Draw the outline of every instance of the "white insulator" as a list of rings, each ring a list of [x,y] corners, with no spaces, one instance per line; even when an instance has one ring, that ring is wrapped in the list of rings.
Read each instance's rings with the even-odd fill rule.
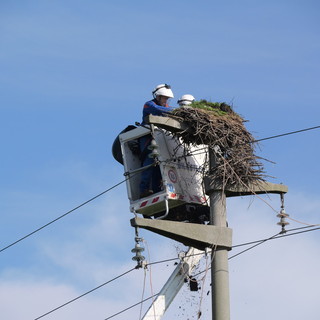
[[[145,259],[145,257],[144,256],[140,256],[140,257],[135,256],[131,259],[134,261],[144,261]]]
[[[144,258],[146,257],[142,256],[140,252],[137,252],[135,256],[131,258],[133,259],[131,260],[138,261],[142,261],[146,259]]]
[[[150,158],[154,158],[159,156],[159,152],[155,149],[147,156]]]
[[[135,248],[134,248],[130,251],[134,253],[139,253],[144,251],[144,248],[143,248],[139,246],[141,245],[137,244],[136,243]]]
[[[289,224],[290,223],[284,220],[282,221],[281,219],[281,221],[277,223],[277,225],[284,226]]]
[[[153,139],[152,139],[150,144],[147,148],[150,150],[152,150],[158,148],[158,147],[155,140]]]

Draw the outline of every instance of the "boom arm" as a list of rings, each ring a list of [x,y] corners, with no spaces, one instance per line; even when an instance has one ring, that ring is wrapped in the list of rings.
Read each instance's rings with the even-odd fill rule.
[[[205,252],[192,247],[190,247],[185,257],[180,262],[175,269],[161,290],[159,294],[156,299],[155,299],[142,319],[143,320],[160,320],[179,291],[183,285],[185,281],[186,276],[190,274],[197,265]]]

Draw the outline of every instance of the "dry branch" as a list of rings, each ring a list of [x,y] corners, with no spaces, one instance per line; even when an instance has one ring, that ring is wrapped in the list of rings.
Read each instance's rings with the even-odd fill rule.
[[[208,145],[208,147],[215,151],[216,157],[216,167],[207,173],[218,185],[222,185],[226,188],[254,184],[260,181],[264,181],[265,176],[263,166],[258,160],[259,159],[254,153],[255,144],[253,136],[247,130],[244,125],[245,120],[239,115],[234,112],[231,107],[224,103],[213,103],[202,100],[187,108],[177,108],[171,116],[187,124],[188,129],[179,133],[175,133],[186,145]]]

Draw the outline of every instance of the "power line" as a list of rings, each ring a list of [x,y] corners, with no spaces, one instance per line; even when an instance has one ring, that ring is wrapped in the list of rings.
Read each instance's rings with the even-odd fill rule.
[[[233,246],[232,248],[243,246],[251,244],[256,244],[248,248],[233,256],[229,257],[229,260],[241,254],[254,248],[261,244],[270,240],[277,239],[288,236],[295,235],[307,232],[318,230],[320,229],[320,227],[314,228],[310,230],[311,226],[304,227],[296,228],[287,230],[287,232],[304,229],[310,229],[308,230],[299,231],[294,233],[281,235],[278,233],[271,237],[264,239],[245,243]],[[118,279],[123,276],[138,268],[137,266],[104,283],[69,301],[57,307],[33,320],[38,320],[71,303],[100,288],[113,281]],[[157,293],[127,308],[122,310],[117,313],[103,320],[107,320],[128,310],[158,295]],[[177,258],[173,258],[149,263],[145,266],[156,264],[177,260],[179,260],[178,256]],[[199,275],[205,271],[202,271],[197,274],[193,276]],[[199,255],[199,254],[190,255],[190,256]]]
[[[104,191],[92,198],[88,200],[76,207],[60,216],[46,224],[33,231],[3,248],[1,250],[0,248],[0,253],[20,242],[50,225],[68,215],[83,206],[94,200],[118,186],[127,180],[133,177],[133,175],[132,175],[110,188]],[[252,142],[257,142],[267,140],[284,136],[303,132],[320,128],[320,126],[314,126],[316,127],[311,127],[295,131],[285,133],[260,139],[255,140]],[[193,154],[188,155],[192,157]]]
[[[320,227],[316,227],[318,228],[313,228],[315,229],[301,231],[290,234],[281,235],[278,233],[268,238],[247,243],[241,244],[232,247],[237,247],[246,245],[254,243],[258,243],[253,246],[244,250],[239,253],[234,255],[234,256],[229,257],[229,260],[245,252],[254,248],[261,244],[270,240],[281,238],[287,236],[289,236],[307,232],[318,230],[320,229]],[[105,319],[103,320],[107,320],[112,318],[136,306],[145,301],[149,300],[157,295],[154,295],[150,297],[127,308],[122,310],[117,313],[112,315]],[[294,231],[292,230],[297,230],[306,228],[310,228],[310,226],[306,227],[304,227],[287,230],[287,232]],[[157,262],[151,263],[153,264],[165,262],[170,261],[176,259],[167,259],[169,260],[164,260]],[[201,274],[206,271],[202,271],[193,276],[197,276]],[[178,259],[180,258],[175,258]]]
[[[285,231],[287,232],[291,232],[297,230],[299,230],[309,228],[309,229],[309,230],[302,231],[288,234],[277,234],[277,236],[273,238],[270,238],[253,241],[237,245],[232,246],[232,248],[234,248],[248,245],[256,243],[263,242],[270,240],[276,239],[278,238],[285,237],[298,234],[316,230],[320,229],[320,227],[314,228],[315,229],[310,229],[311,228],[312,228],[318,225],[312,225],[310,226],[301,227],[287,230]]]
[[[266,239],[258,241],[259,242],[254,245],[234,255],[228,258],[228,260],[229,260],[244,253],[245,252],[246,252],[264,243],[265,242],[273,239],[279,235],[279,233],[276,234]]]
[[[316,227],[318,228],[315,228],[307,230],[302,231],[289,234],[285,234],[279,235],[276,237],[275,238],[275,239],[280,238],[282,238],[290,236],[299,234],[308,232],[315,231],[320,229],[320,227]]]
[[[155,294],[135,304],[130,306],[131,307],[127,307],[127,308],[122,310],[117,313],[112,315],[105,319],[103,320],[107,320],[112,318],[132,308],[140,304],[157,296],[160,293],[156,293],[158,294]]]
[[[256,139],[250,142],[239,144],[233,147],[233,148],[238,147],[245,144],[250,143],[256,143],[262,141],[273,139],[285,136],[303,132],[312,130],[320,128],[320,126],[313,126],[315,127],[311,127],[294,131],[289,132],[272,136],[267,137],[259,139]],[[207,153],[207,147],[203,147],[198,149],[197,150],[186,155],[177,157],[177,158],[181,158],[201,154]],[[201,150],[205,150],[201,152],[200,153]],[[174,158],[173,159],[169,159],[169,160],[173,160]]]
[[[22,241],[57,221],[68,215],[78,209],[108,192],[115,188],[127,180],[131,178],[130,176],[122,181],[108,189],[95,196],[76,207],[37,229],[21,238],[1,249],[0,248],[0,252],[4,251],[9,248]],[[251,247],[246,249],[239,253],[228,258],[231,259],[245,252],[250,250],[259,245],[265,242],[270,240],[306,232],[313,231],[320,229],[320,228],[314,228],[314,229],[302,231],[291,234],[287,234],[279,236],[279,233],[269,238],[252,242],[250,243],[257,243]],[[133,268],[127,272],[87,292],[73,299],[58,307],[35,319],[36,320],[41,318],[69,304],[94,291],[126,274],[137,268]],[[256,142],[276,138],[288,135],[302,132],[306,131],[320,128],[320,126],[318,126],[290,132],[257,140],[253,141]],[[139,304],[152,298],[152,296],[120,312],[121,313]],[[178,259],[176,258],[174,259],[169,259],[158,262],[153,262],[148,265],[166,262]],[[238,246],[248,245],[249,243],[245,244],[237,245]],[[104,320],[110,319],[110,317]]]
[[[59,306],[44,314],[34,319],[35,320],[41,319],[42,318],[52,313],[57,310],[62,308],[71,303],[98,289],[114,281],[136,269],[138,268],[136,267],[135,267],[131,269],[112,279],[100,285],[73,299]]]
[[[233,248],[243,246],[250,244],[254,244],[255,243],[256,244],[250,247],[228,258],[228,260],[229,260],[246,252],[270,240],[272,240],[282,238],[289,236],[295,235],[308,232],[315,231],[320,229],[320,227],[319,227],[311,229],[288,234],[282,234],[278,233],[268,238],[260,240],[249,242],[246,243],[233,246],[231,247]],[[306,226],[308,227],[304,227],[287,230],[287,232],[288,232],[301,229],[310,228],[312,227],[310,226]],[[206,271],[202,271],[193,276],[197,276],[201,274]]]
[[[280,234],[278,233],[273,236],[269,238],[257,240],[240,244],[234,245],[233,244],[232,249],[238,247],[245,246],[258,243],[262,243],[261,244],[267,241],[279,238],[303,233],[320,229],[320,227],[318,227],[313,229],[287,234]],[[152,265],[179,260],[178,256],[175,258],[171,258],[153,262],[147,263],[146,266]],[[314,227],[318,225],[310,225],[312,226],[307,226],[296,228],[286,230],[286,232],[290,232],[303,229],[309,229]],[[203,253],[199,253],[191,255],[185,257],[189,257],[197,255],[201,255]],[[247,249],[242,252],[248,251]]]
[[[85,205],[101,196],[106,193],[110,191],[118,186],[130,178],[126,178],[126,179],[120,182],[108,189],[95,196],[79,205],[51,221],[42,226],[26,235],[10,244],[5,247],[1,249],[0,248],[0,253],[13,246],[29,237],[34,234],[49,226],[50,225],[66,216]]]
[[[169,262],[176,260],[180,260],[179,259],[178,257],[174,258],[171,258],[159,261],[147,263],[146,267],[147,266],[154,265],[154,264],[158,264],[162,263]],[[193,254],[196,255],[200,255],[198,254]],[[189,255],[192,256],[194,255]]]
[[[295,131],[293,131],[277,135],[264,138],[255,140],[252,142],[258,142],[262,141],[276,138],[285,136],[294,134],[303,132],[311,130],[318,129],[320,128],[320,126],[314,126],[316,127],[311,127]]]

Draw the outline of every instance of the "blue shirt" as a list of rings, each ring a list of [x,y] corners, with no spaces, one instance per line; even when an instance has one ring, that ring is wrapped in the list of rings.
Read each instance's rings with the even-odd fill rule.
[[[146,102],[143,108],[143,111],[142,124],[145,124],[145,120],[144,122],[145,117],[149,115],[164,116],[168,113],[169,113],[175,109],[175,107],[171,107],[168,105],[164,106],[158,105],[156,99],[153,99],[153,100]]]

